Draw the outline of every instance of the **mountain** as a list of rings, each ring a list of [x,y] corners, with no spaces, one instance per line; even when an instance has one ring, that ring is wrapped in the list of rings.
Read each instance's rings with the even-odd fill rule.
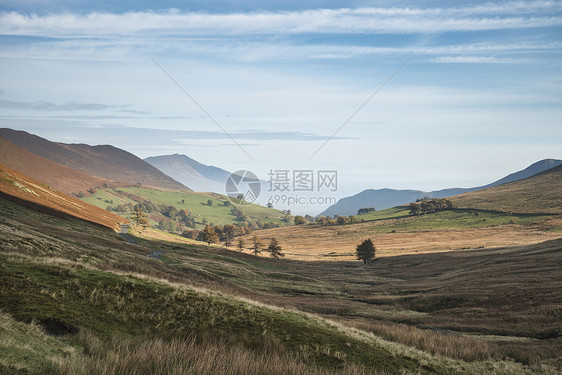
[[[220,168],[212,166],[208,166],[188,157],[185,155],[176,154],[172,155],[165,155],[145,158],[145,161],[171,177],[196,191],[224,193],[226,180],[231,173]]]
[[[52,188],[23,174],[5,166],[0,163],[0,197],[36,211],[63,218],[73,217],[110,228],[116,230],[120,229],[120,225],[128,222],[128,220],[116,215]]]
[[[343,198],[320,214],[323,216],[332,216],[337,215],[344,216],[355,215],[360,208],[367,207],[374,207],[377,209],[383,209],[409,203],[423,197],[427,196],[435,198],[442,198],[470,192],[500,185],[524,179],[557,166],[562,165],[562,160],[552,159],[545,159],[535,163],[520,171],[508,175],[498,180],[487,185],[470,188],[451,188],[427,192],[419,190],[374,189],[365,190],[355,195]]]
[[[63,192],[69,194],[85,191],[93,187],[99,187],[109,183],[109,180],[87,174],[62,165],[32,153],[8,141],[4,138],[0,136],[0,163],[6,166]]]
[[[562,214],[562,164],[555,167],[538,173],[530,177],[496,186],[451,197],[451,200],[455,207],[464,208],[471,208],[487,210],[521,213],[535,213]]]
[[[30,152],[57,163],[84,173],[106,179],[133,184],[139,183],[143,185],[176,190],[191,190],[136,156],[128,152],[110,145],[91,146],[84,144],[68,144],[53,142],[26,132],[3,128],[0,131],[0,135],[10,142]]]

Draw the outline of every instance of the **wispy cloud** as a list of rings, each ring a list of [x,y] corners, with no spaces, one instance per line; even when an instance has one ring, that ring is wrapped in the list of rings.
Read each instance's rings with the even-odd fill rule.
[[[128,105],[111,105],[96,103],[87,103],[71,102],[63,104],[57,104],[47,101],[26,102],[3,99],[4,100],[0,100],[0,108],[7,109],[17,109],[40,111],[102,111],[110,109],[117,110],[124,113],[145,113],[127,109]]]
[[[429,8],[395,7],[391,8],[319,9],[285,12],[259,12],[222,14],[204,13],[189,13],[170,10],[163,12],[133,12],[118,14],[107,13],[71,14],[26,15],[14,12],[7,12],[0,14],[0,33],[6,35],[21,35],[62,38],[118,36],[136,38],[149,35],[170,36],[262,35],[296,34],[307,33],[341,34],[354,33],[431,33],[447,31],[464,31],[514,29],[555,26],[562,25],[562,18],[559,14],[562,8],[559,2],[539,1],[537,2],[510,2],[498,4],[488,4],[463,7]]]
[[[513,58],[504,57],[488,56],[442,56],[440,57],[436,57],[431,59],[432,62],[441,63],[458,63],[497,64],[503,64],[526,63],[531,63],[535,61],[531,59]]]

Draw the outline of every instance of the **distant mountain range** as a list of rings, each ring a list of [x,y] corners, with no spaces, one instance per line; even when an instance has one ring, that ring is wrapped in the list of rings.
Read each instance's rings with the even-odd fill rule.
[[[18,163],[20,168],[38,161],[37,156],[58,164],[89,175],[88,179],[93,177],[130,184],[141,184],[147,186],[169,189],[192,191],[187,187],[136,156],[128,152],[110,145],[92,146],[84,144],[69,144],[53,142],[29,133],[5,128],[0,128],[0,136],[5,140],[27,151],[18,156]],[[42,171],[37,167],[35,171],[27,169],[25,173],[34,178],[46,183],[45,178],[50,173],[55,176],[63,170],[59,167],[41,160],[41,165],[48,169]],[[0,159],[0,163],[8,165],[15,163],[13,156],[5,155]],[[61,177],[72,175],[71,171],[65,169]],[[68,177],[75,180],[82,178],[78,174]],[[61,189],[68,193],[68,189]]]
[[[205,165],[185,155],[174,154],[172,155],[165,155],[145,158],[144,160],[167,175],[196,191],[207,192],[225,193],[225,183],[228,177],[232,173],[217,167]]]
[[[558,166],[562,164],[562,160],[552,159],[545,159],[535,163],[520,171],[513,173],[487,185],[470,188],[451,188],[428,192],[416,190],[376,189],[369,189],[352,196],[340,199],[337,203],[329,207],[319,215],[326,216],[331,216],[338,215],[343,216],[356,215],[358,210],[365,207],[374,207],[378,210],[392,207],[409,203],[423,197],[442,198],[470,192],[500,185],[524,179]]]

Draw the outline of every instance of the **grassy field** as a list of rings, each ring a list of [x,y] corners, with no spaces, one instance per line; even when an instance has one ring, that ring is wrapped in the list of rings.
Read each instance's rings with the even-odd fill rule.
[[[221,225],[237,223],[236,217],[232,214],[233,205],[225,206],[226,197],[215,193],[204,193],[188,192],[166,191],[142,187],[100,188],[92,195],[81,198],[87,202],[104,209],[109,206],[113,207],[130,203],[134,205],[143,201],[150,201],[156,204],[170,205],[175,207],[179,210],[186,209],[190,211],[196,220],[197,228],[203,228],[203,218],[209,223]],[[274,223],[280,225],[288,225],[280,219],[285,215],[277,210],[251,204],[239,206],[252,220]],[[156,225],[165,216],[158,214],[150,214],[151,225]],[[208,200],[212,200],[212,205],[208,206]]]
[[[349,373],[555,373],[560,370],[562,294],[560,290],[562,258],[562,241],[511,248],[382,258],[364,267],[358,262],[307,262],[291,260],[277,260],[193,244],[172,243],[137,238],[138,245],[130,245],[113,232],[78,221],[45,216],[0,199],[0,274],[1,325],[7,329],[0,334],[0,370],[5,373],[123,373],[132,368],[145,375],[162,368],[163,373],[302,374]],[[165,251],[161,259],[147,258],[154,250]]]
[[[562,214],[562,167],[558,166],[549,170],[526,179],[460,195],[450,198],[455,207],[468,208],[474,208],[486,210],[494,210],[506,212],[529,213],[539,213]]]
[[[459,209],[418,216],[409,216],[407,207],[397,207],[357,216],[361,223],[331,226],[309,225],[256,231],[244,239],[250,244],[253,235],[257,235],[266,243],[273,237],[277,238],[288,256],[293,259],[310,260],[353,260],[356,245],[365,238],[370,238],[375,242],[378,256],[389,256],[402,254],[460,250],[529,244],[562,237],[560,230],[562,217],[555,215],[512,214],[481,210]]]

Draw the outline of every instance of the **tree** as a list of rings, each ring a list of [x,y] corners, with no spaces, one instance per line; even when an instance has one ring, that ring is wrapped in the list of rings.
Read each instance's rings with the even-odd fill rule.
[[[294,221],[295,225],[302,225],[307,223],[307,220],[302,216],[298,215],[294,217]]]
[[[149,227],[149,223],[147,217],[147,216],[143,211],[141,206],[138,205],[134,207],[133,215],[132,213],[131,219],[135,224],[141,226],[141,227],[143,231],[148,227]]]
[[[252,248],[252,253],[256,256],[260,254],[261,253],[262,245],[263,247],[261,240],[255,235],[252,240],[253,243]]]
[[[214,228],[209,225],[206,225],[202,233],[202,237],[205,243],[206,241],[209,247],[211,243],[215,243],[219,241],[219,238]]]
[[[232,244],[232,240],[231,238],[227,236],[225,239],[224,244],[226,249],[228,249],[228,247]]]
[[[278,242],[276,238],[272,238],[268,247],[268,249],[272,258],[277,259],[281,257],[285,256],[285,254],[281,252],[282,249]]]
[[[357,245],[356,252],[357,259],[362,260],[363,260],[364,264],[365,264],[371,261],[375,258],[375,255],[376,249],[371,239],[366,239],[368,240],[364,240],[361,244]]]
[[[360,208],[357,212],[357,215],[365,214],[367,213],[376,211],[374,207],[368,207],[364,208]]]
[[[210,206],[212,206],[213,205],[213,201],[210,199],[207,200],[207,205]]]
[[[244,242],[243,238],[239,237],[237,243],[237,247],[240,252],[242,252],[245,246],[245,240]]]
[[[268,202],[267,205],[268,208],[273,208],[273,204],[270,202]]]

